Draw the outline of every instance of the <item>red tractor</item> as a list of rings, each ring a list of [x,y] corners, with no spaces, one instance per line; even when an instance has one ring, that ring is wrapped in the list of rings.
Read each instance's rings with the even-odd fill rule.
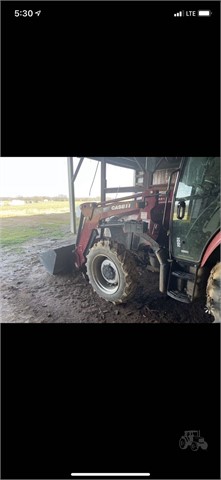
[[[116,200],[111,200],[100,203],[88,202],[80,206],[81,214],[74,254],[74,263],[76,268],[85,272],[94,290],[100,297],[115,303],[125,302],[134,295],[137,286],[138,274],[137,264],[147,269],[151,262],[159,271],[159,290],[178,301],[189,303],[206,294],[207,311],[214,316],[214,321],[220,321],[220,279],[221,275],[220,250],[221,237],[220,228],[220,157],[182,157],[178,166],[170,172],[168,183],[163,185],[151,185],[144,191]]]

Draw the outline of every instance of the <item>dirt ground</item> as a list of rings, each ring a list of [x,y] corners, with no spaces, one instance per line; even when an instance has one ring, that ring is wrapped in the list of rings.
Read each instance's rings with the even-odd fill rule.
[[[158,292],[158,274],[146,271],[142,280],[142,284],[138,285],[137,297],[126,304],[116,306],[98,297],[81,273],[75,276],[71,273],[53,276],[47,273],[39,258],[39,254],[47,249],[73,243],[73,235],[66,233],[64,240],[39,238],[27,241],[18,247],[6,246],[1,248],[1,270],[0,274],[1,290],[0,304],[1,308],[1,322],[32,323],[73,323],[165,323],[210,323],[214,320],[205,311],[203,302],[189,305],[177,302]]]

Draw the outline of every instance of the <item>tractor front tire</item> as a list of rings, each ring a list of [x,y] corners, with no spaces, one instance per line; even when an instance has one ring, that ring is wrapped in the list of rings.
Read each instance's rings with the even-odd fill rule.
[[[205,442],[200,445],[202,450],[206,450],[208,447],[208,446],[207,442]]]
[[[133,254],[129,251],[121,244],[104,240],[105,241],[100,241],[91,248],[87,256],[87,261],[86,265],[87,269],[87,274],[89,278],[89,282],[92,286],[93,290],[102,298],[115,304],[124,303],[134,296],[137,286],[138,275],[135,260]]]
[[[214,323],[217,323],[221,321],[221,262],[220,262],[215,265],[211,271],[208,279],[206,291],[207,301],[206,308],[207,306],[207,312],[212,315],[213,315],[214,319]]]

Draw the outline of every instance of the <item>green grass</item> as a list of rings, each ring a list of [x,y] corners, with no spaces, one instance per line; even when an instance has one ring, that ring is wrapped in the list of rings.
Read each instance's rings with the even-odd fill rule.
[[[21,227],[17,227],[16,229],[8,227],[1,230],[0,241],[1,246],[8,246],[21,244],[33,238],[37,238],[41,236],[43,232],[41,232],[35,228],[27,227],[25,228]]]
[[[32,216],[22,217],[18,216],[13,218],[7,218],[1,219],[0,226],[0,244],[2,247],[11,246],[18,246],[28,241],[39,238],[52,239],[61,239],[70,232],[70,217],[68,212],[64,214],[57,214]]]

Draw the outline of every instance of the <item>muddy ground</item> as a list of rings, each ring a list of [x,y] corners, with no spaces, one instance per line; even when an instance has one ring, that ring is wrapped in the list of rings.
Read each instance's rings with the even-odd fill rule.
[[[113,305],[98,297],[80,272],[76,277],[71,273],[63,275],[53,276],[47,273],[39,258],[39,254],[43,251],[63,245],[73,243],[73,234],[66,234],[65,241],[55,239],[47,240],[43,238],[39,238],[25,242],[18,248],[6,246],[1,249],[1,270],[0,274],[1,290],[1,322],[32,323],[52,323],[69,322],[124,323],[208,323],[212,322],[212,317],[205,313],[204,302],[188,305],[177,302],[158,292],[158,273],[146,271],[141,285],[139,286],[136,298],[125,305]]]

